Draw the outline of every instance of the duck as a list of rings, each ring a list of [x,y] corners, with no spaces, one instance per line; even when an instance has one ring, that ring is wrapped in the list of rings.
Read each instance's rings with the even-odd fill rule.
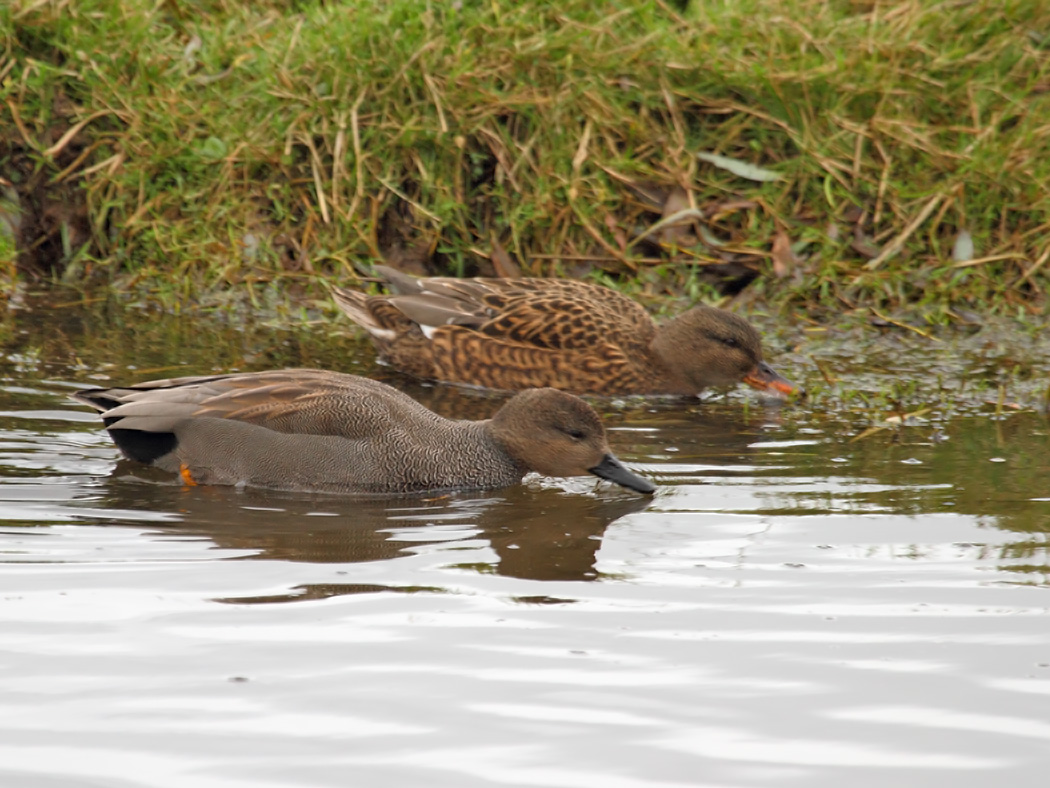
[[[381,382],[354,375],[315,369],[291,369],[154,380],[125,387],[83,389],[70,396],[100,413],[105,428],[125,458],[179,475],[185,485],[235,485],[284,490],[376,495],[498,488],[518,484],[528,472],[557,477],[593,475],[649,496],[656,485],[629,470],[610,451],[601,419],[590,405],[576,396],[551,388],[533,388],[514,394],[489,420],[451,420],[434,413],[403,392]]]
[[[736,314],[701,304],[658,326],[640,304],[608,288],[574,279],[534,278],[482,278],[414,277],[382,264],[373,268],[391,292],[373,296],[350,288],[333,287],[333,296],[338,307],[370,336],[381,361],[415,378],[503,390],[551,387],[575,394],[608,395],[700,395],[705,389],[731,386],[742,382],[782,399],[797,389],[764,361],[760,336],[752,324]]]

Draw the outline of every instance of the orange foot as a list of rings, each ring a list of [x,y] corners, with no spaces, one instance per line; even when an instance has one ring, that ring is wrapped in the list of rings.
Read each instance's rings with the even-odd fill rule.
[[[193,477],[188,465],[181,463],[179,469],[179,473],[185,485],[190,486],[197,486],[198,482]]]

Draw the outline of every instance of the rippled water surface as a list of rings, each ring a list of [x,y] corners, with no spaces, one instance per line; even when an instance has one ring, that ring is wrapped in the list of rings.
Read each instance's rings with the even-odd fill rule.
[[[947,350],[908,333],[883,337],[861,364],[843,336],[803,331],[772,343],[782,370],[819,392],[808,402],[778,408],[741,391],[728,399],[599,402],[617,455],[661,486],[654,500],[589,480],[530,479],[508,490],[382,501],[179,486],[166,476],[123,463],[93,415],[65,396],[77,386],[222,370],[318,365],[383,377],[447,415],[483,417],[500,404],[498,395],[415,384],[374,366],[371,349],[329,325],[302,330],[108,310],[82,314],[53,296],[4,317],[0,338],[0,785],[16,787],[466,786],[798,786],[1044,785],[1050,764],[1050,429],[1036,406],[1048,374],[1036,339],[976,337]],[[1029,387],[997,388],[1007,367]]]

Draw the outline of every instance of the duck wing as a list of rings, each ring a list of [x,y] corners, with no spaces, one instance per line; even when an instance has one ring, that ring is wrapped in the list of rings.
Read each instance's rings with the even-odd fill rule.
[[[628,352],[636,348],[648,348],[656,330],[653,321],[640,305],[625,298],[610,305],[596,301],[570,297],[552,292],[527,293],[502,299],[498,309],[492,308],[489,319],[475,327],[479,332],[489,337],[529,346],[559,350],[588,352],[603,345],[618,347]]]
[[[249,423],[287,434],[325,435],[355,439],[369,437],[389,431],[392,425],[429,421],[440,418],[404,394],[384,384],[356,376],[315,370],[292,370],[181,378],[153,381],[126,388],[84,390],[75,394],[73,398],[102,412],[107,429],[140,430],[150,432],[169,432],[175,423],[186,419],[215,418]]]
[[[532,278],[514,279],[486,278],[460,279],[439,277],[429,278],[411,277],[384,266],[375,269],[385,278],[396,295],[368,299],[374,304],[371,310],[374,320],[381,322],[379,301],[395,309],[420,327],[429,338],[439,326],[453,325],[474,328],[488,336],[526,345],[554,349],[587,349],[602,341],[625,348],[647,348],[655,333],[655,326],[649,314],[636,302],[611,289],[576,280]],[[392,328],[396,318],[387,311],[385,324]]]
[[[551,386],[578,393],[617,394],[652,390],[655,371],[647,360],[657,328],[643,306],[611,289],[571,279],[415,278],[379,265],[376,272],[385,278],[393,294],[372,296],[336,287],[335,300],[346,314],[370,333],[382,358],[400,371],[419,377],[507,390]]]

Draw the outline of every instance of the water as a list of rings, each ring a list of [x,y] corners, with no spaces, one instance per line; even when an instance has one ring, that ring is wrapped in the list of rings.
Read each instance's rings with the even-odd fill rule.
[[[908,336],[885,336],[859,359],[842,336],[797,335],[799,354],[781,353],[783,371],[815,389],[811,402],[779,409],[743,392],[709,402],[599,402],[617,455],[661,485],[654,500],[586,479],[556,481],[532,477],[511,490],[382,501],[178,486],[165,475],[122,463],[92,414],[65,399],[76,385],[222,370],[317,364],[386,378],[445,414],[481,416],[499,406],[499,396],[411,383],[373,365],[371,351],[331,325],[299,331],[211,318],[203,324],[111,308],[84,314],[49,297],[0,321],[0,785],[22,788],[324,786],[726,786],[1043,785],[1050,760],[1050,427],[1035,410],[1049,368],[1022,336],[964,339],[949,351]],[[1006,355],[1031,367],[998,393]],[[826,386],[810,358],[841,379],[838,390]],[[926,409],[901,429],[883,418]]]

